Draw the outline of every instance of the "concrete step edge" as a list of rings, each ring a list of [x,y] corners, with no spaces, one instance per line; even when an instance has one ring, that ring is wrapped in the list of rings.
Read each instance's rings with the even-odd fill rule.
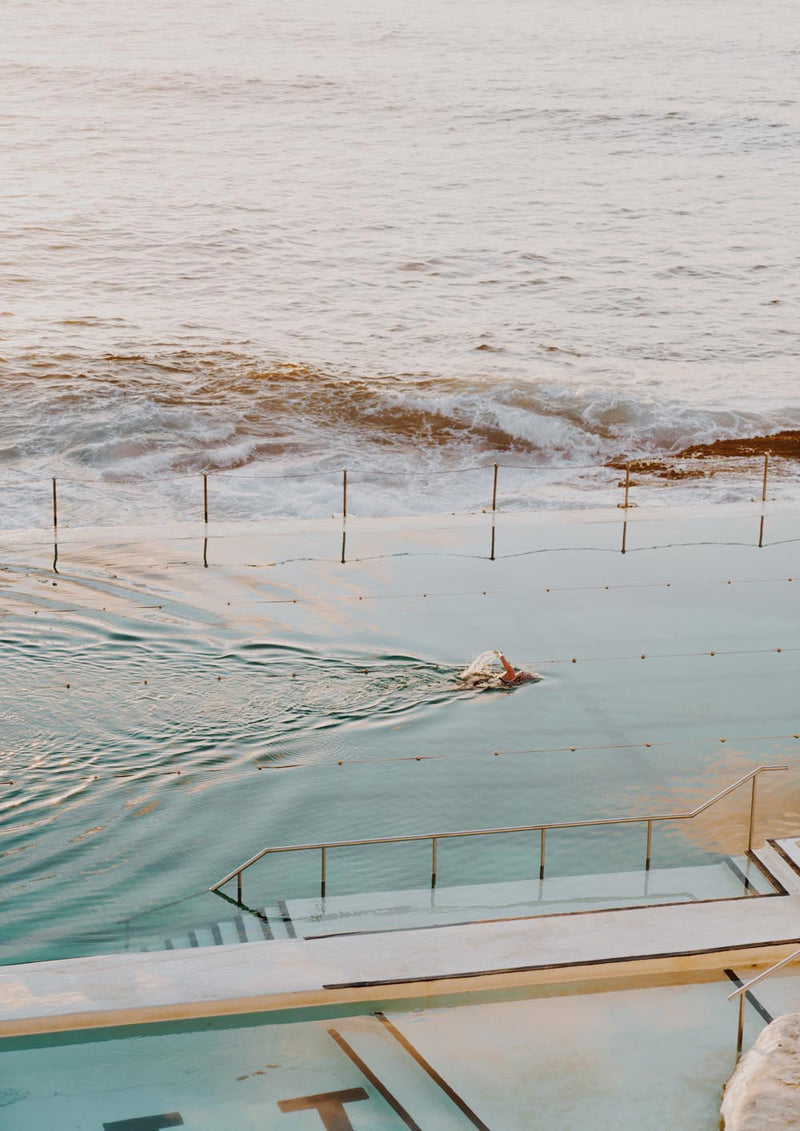
[[[777,851],[769,845],[764,845],[752,851],[754,855],[766,869],[789,894],[800,894],[800,877],[794,870],[780,855]]]

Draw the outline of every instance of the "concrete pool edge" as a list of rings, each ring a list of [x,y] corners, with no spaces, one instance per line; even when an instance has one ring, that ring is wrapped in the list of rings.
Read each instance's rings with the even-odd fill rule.
[[[383,999],[402,999],[621,976],[654,976],[776,961],[800,946],[800,894],[769,898],[616,910],[552,919],[469,925],[368,936],[241,944],[184,951],[130,953],[0,967],[0,1037],[336,1005]]]

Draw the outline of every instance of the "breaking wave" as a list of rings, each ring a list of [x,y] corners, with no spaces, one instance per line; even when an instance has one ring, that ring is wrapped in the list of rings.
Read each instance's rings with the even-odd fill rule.
[[[621,458],[669,455],[691,445],[800,427],[798,406],[749,412],[589,383],[559,383],[522,377],[437,377],[413,374],[364,376],[293,364],[264,365],[233,351],[198,356],[188,351],[156,351],[151,355],[111,353],[93,361],[64,354],[38,366],[29,358],[28,377],[5,380],[5,444],[0,446],[0,475],[7,486],[7,518],[13,526],[42,525],[42,494],[51,475],[62,479],[63,522],[106,522],[110,501],[116,513],[185,517],[184,495],[196,508],[197,490],[188,481],[204,473],[214,474],[214,517],[245,518],[257,515],[322,517],[340,510],[341,469],[349,468],[352,512],[366,514],[412,513],[486,506],[488,499],[487,467],[501,462],[506,506],[588,505],[587,488],[614,481],[614,471],[605,466]]]

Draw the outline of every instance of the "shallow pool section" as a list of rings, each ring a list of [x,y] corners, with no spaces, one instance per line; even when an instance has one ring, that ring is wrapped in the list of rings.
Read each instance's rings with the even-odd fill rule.
[[[722,973],[710,982],[619,989],[620,983],[553,987],[535,994],[511,992],[386,1005],[378,1002],[360,1012],[274,1014],[203,1023],[150,1026],[0,1042],[2,1125],[5,1131],[156,1131],[163,1127],[184,1126],[195,1131],[334,1128],[342,1130],[491,1128],[495,1131],[524,1131],[579,1127],[627,1129],[717,1131],[720,1090],[735,1064],[736,1010],[725,998],[731,984]],[[751,1041],[763,1023],[752,1010],[746,1038]]]
[[[401,930],[513,918],[523,918],[707,900],[736,899],[776,894],[776,888],[751,859],[739,856],[704,865],[645,871],[553,877],[549,879],[451,887],[421,888],[302,899],[288,897],[261,906],[237,905],[207,893],[175,909],[175,915],[192,925],[163,939],[147,933],[146,916],[132,921],[123,932],[108,935],[109,950],[148,950],[193,948],[234,943]]]

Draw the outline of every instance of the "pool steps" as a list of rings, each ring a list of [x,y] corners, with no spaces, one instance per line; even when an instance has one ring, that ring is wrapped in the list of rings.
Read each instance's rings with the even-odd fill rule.
[[[723,899],[434,927],[141,953],[131,952],[0,967],[0,1037],[172,1020],[404,1000],[546,984],[628,978],[718,976],[722,970],[771,965],[800,948],[800,894]]]
[[[794,838],[769,841],[757,854],[764,868],[779,871],[785,892],[629,906],[446,924],[434,923],[403,929],[377,929],[311,935],[297,916],[302,901],[278,902],[265,918],[242,911],[226,921],[207,925],[208,932],[176,937],[169,948],[0,967],[0,1037],[171,1020],[381,1002],[548,984],[626,978],[717,976],[723,970],[742,982],[800,947],[800,843]],[[800,974],[783,974],[759,984],[759,1000],[766,1016],[800,1007]],[[717,864],[729,884],[743,885],[740,873],[748,874],[748,859],[739,856]],[[298,937],[265,937],[274,925]],[[573,882],[587,877],[563,877],[546,883]],[[249,942],[225,942],[244,933]],[[649,873],[648,882],[658,884],[658,873]],[[359,1033],[350,1047],[358,1054]],[[758,875],[752,858],[750,876]]]
[[[141,952],[156,950],[186,949],[253,942],[259,942],[293,938],[291,923],[287,923],[278,906],[265,908],[258,913],[244,910],[231,919],[222,920],[195,928],[183,934],[165,939],[161,942],[139,948]]]
[[[282,901],[259,909],[243,908],[233,917],[202,925],[185,932],[130,948],[144,951],[175,950],[273,940],[322,937],[329,934],[355,934],[530,917],[562,915],[605,910],[767,894],[788,890],[786,882],[774,887],[763,872],[780,873],[789,884],[788,865],[771,849],[761,869],[745,856],[729,857],[711,864],[645,871],[553,877],[540,881],[509,881],[501,883],[438,888],[434,894],[428,888]]]
[[[285,901],[256,913],[243,910],[233,917],[164,941],[158,949],[184,949],[294,938],[315,938],[308,932],[336,925],[337,920],[364,909],[364,900],[377,918],[387,906],[397,905],[412,894],[430,896],[426,893],[390,892],[366,896],[291,901],[295,919]],[[464,1127],[463,1114],[451,1106],[441,1111],[442,1093],[412,1056],[398,1057],[397,1042],[376,1015],[339,1021],[331,1036],[357,1065],[368,1055],[370,1065],[377,1070],[390,1103],[397,1096],[415,1096],[412,1119],[419,1127],[432,1120],[438,1126]],[[800,894],[800,838],[772,839],[744,856],[725,858],[716,865],[662,870],[668,879],[694,872],[695,881],[702,879],[701,885],[733,877],[733,890],[740,896],[740,888],[752,895],[765,894],[770,883],[779,894]],[[763,983],[748,993],[748,1005],[766,1025],[783,1013],[800,1011],[800,974],[789,970]],[[478,893],[499,895],[498,888],[518,897],[530,894],[530,884],[513,883],[438,890],[438,900],[470,903]],[[545,916],[542,906],[552,906],[559,889],[562,896],[588,879],[602,886],[609,876],[553,878],[540,886],[539,914]],[[742,965],[724,970],[734,985],[741,985],[764,967]],[[628,883],[641,883],[641,876],[618,874],[612,878],[618,889],[622,878]],[[375,933],[392,927],[362,925],[362,930],[353,933]],[[657,886],[661,877],[657,871],[648,875],[648,882]],[[565,914],[551,909],[550,915]]]
[[[776,881],[787,891],[799,890],[800,875],[784,857],[774,843],[769,842],[752,853]]]

